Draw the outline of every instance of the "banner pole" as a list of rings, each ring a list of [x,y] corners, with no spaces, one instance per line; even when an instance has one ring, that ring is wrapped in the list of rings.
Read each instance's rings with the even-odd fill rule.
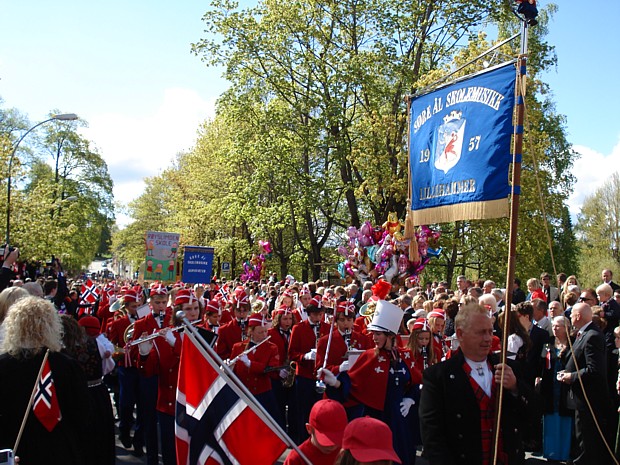
[[[518,231],[518,215],[520,203],[523,135],[525,104],[527,50],[527,44],[528,24],[526,19],[522,20],[520,53],[517,60],[516,69],[515,97],[516,117],[513,136],[513,151],[510,214],[509,247],[509,252],[506,281],[505,312],[510,312],[513,292],[516,264],[516,255]],[[503,384],[499,383],[496,401],[493,449],[493,465],[498,465],[498,450],[501,428],[502,404],[504,392]],[[502,340],[501,355],[502,370],[501,380],[504,376],[504,369],[507,358],[507,338],[510,319],[507,314],[504,319],[503,336]]]
[[[220,375],[237,395],[254,411],[284,443],[294,449],[305,462],[309,465],[313,464],[303,453],[294,442],[264,408],[254,397],[233,372],[222,360],[212,347],[208,344],[193,325],[183,316],[182,321],[186,328],[185,333],[207,361]]]

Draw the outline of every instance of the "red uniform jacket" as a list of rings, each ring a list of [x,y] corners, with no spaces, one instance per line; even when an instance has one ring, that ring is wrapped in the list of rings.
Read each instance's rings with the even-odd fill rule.
[[[331,342],[330,351],[328,355],[326,368],[336,375],[339,373],[339,366],[345,359],[348,350],[343,335],[339,332],[337,328],[334,328]],[[366,337],[354,330],[351,335],[350,348],[364,350],[371,348]],[[317,355],[315,367],[317,370],[323,366],[329,335],[320,338],[317,349]]]
[[[235,363],[234,372],[254,396],[268,391],[271,389],[271,379],[278,376],[277,370],[270,373],[265,373],[266,367],[278,367],[280,363],[277,346],[269,341],[262,344],[254,350],[247,354],[251,363],[249,367],[239,360]],[[248,347],[248,342],[238,342],[232,347],[231,359],[245,351]]]
[[[368,350],[360,355],[354,366],[349,369],[348,374],[351,381],[351,387],[350,394],[353,399],[365,405],[377,410],[383,410],[385,402],[390,364],[390,357],[387,351],[381,350],[378,355],[375,355],[375,348]],[[411,379],[410,384],[420,384],[422,381],[422,373],[415,365],[413,354],[409,349],[397,348],[401,358],[405,363],[410,373]]]
[[[279,328],[270,328],[268,331],[268,336],[271,336],[269,341],[277,346],[281,364],[284,364],[288,357],[288,350],[287,350],[285,337],[280,333]]]
[[[309,319],[294,326],[292,331],[289,349],[289,360],[297,362],[297,366],[296,375],[309,379],[315,380],[315,362],[311,360],[304,360],[304,355],[312,349],[315,348],[317,343],[314,331],[310,324]],[[328,335],[329,331],[330,325],[322,321],[319,332],[320,336]]]
[[[242,331],[236,319],[235,319],[220,327],[218,331],[218,338],[216,344],[216,352],[223,360],[231,358],[231,352],[234,345],[235,344],[242,341]],[[247,333],[247,323],[246,325],[246,335]]]
[[[171,313],[167,307],[163,320],[163,324],[161,328],[152,313],[149,314],[135,322],[132,340],[139,339],[144,332],[150,335],[170,325]],[[135,366],[138,366],[139,352],[138,346],[134,345],[131,349],[130,353],[131,359]]]
[[[97,312],[97,316],[101,322],[100,332],[105,333],[107,330],[108,323],[112,320],[114,312],[110,311],[110,307],[109,302],[105,304],[101,304]]]
[[[370,347],[374,347],[374,341],[371,333],[367,330],[367,326],[369,322],[368,318],[364,316],[360,316],[355,319],[354,330],[360,333],[367,338]]]
[[[220,327],[228,323],[234,319],[233,312],[228,309],[223,309],[221,313],[220,323]]]
[[[140,356],[137,365],[141,374],[148,377],[158,374],[158,396],[156,408],[159,411],[172,416],[175,415],[176,399],[176,394],[179,365],[182,345],[180,335],[174,332],[175,340],[175,344],[173,348],[164,338],[160,337],[153,340],[154,345],[151,351],[146,357]]]

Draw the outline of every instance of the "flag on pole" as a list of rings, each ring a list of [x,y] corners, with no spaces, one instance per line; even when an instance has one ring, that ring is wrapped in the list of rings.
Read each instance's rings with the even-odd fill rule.
[[[225,285],[221,286],[214,298],[216,300],[220,300],[225,304],[229,303],[229,288],[228,284],[223,284]]]
[[[515,101],[514,94],[516,74],[514,66],[509,64],[498,67],[415,98],[411,102],[409,138],[409,150],[411,177],[411,207],[413,220],[415,225],[465,220],[495,218],[509,216],[509,166],[512,160],[510,144],[513,131],[512,118]]]
[[[47,430],[51,432],[61,419],[61,413],[49,364],[49,360],[46,358],[40,378],[38,381],[33,402],[33,410],[34,414]]]
[[[177,455],[177,465],[219,465],[274,464],[286,448],[285,443],[248,405],[227,383],[214,366],[214,362],[206,358],[187,335],[183,340],[178,380],[175,430]]]
[[[84,283],[82,284],[81,289],[81,302],[85,304],[94,304],[98,300],[100,295],[99,290],[95,284],[89,279]]]

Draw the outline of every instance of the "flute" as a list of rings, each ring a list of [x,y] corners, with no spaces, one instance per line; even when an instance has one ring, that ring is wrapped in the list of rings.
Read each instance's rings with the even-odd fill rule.
[[[163,328],[158,331],[149,335],[145,336],[129,342],[126,344],[125,348],[134,346],[154,339],[160,336],[162,331],[169,329],[167,328]],[[175,332],[184,329],[184,326],[177,326],[170,329],[171,332]],[[195,325],[201,323],[201,320],[196,320],[190,324]]]
[[[262,341],[254,346],[247,349],[240,354],[238,355],[234,358],[233,359],[226,362],[228,366],[233,366],[239,358],[253,351],[257,348],[262,344],[269,340],[271,338],[271,334]]]

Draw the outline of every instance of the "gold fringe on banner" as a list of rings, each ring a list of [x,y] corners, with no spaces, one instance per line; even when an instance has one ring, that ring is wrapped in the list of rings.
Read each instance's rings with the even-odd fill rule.
[[[451,222],[462,220],[472,220],[497,218],[509,216],[509,198],[489,201],[462,203],[419,210],[415,211],[411,211],[414,225],[420,225]]]

